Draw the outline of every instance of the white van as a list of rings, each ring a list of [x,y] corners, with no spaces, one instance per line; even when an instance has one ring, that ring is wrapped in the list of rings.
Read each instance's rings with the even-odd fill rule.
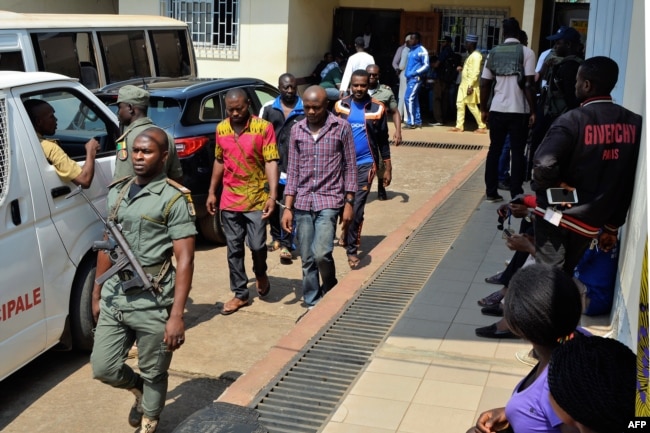
[[[62,181],[47,160],[24,106],[24,101],[33,98],[45,100],[54,107],[58,125],[54,137],[71,157],[83,163],[85,156],[84,143],[94,136],[100,141],[101,148],[96,157],[95,175],[90,188],[85,191],[97,208],[106,212],[107,185],[111,182],[115,159],[115,142],[119,130],[116,116],[86,88],[76,80],[56,74],[0,71],[0,276],[0,380],[48,349],[60,343],[67,347],[75,346],[87,350],[91,348],[93,323],[90,300],[96,264],[96,253],[92,251],[93,242],[103,238],[103,226],[81,195],[66,199],[66,195],[75,189],[75,184]]]
[[[35,14],[0,11],[0,70],[30,71],[46,71],[77,78],[89,89],[96,89],[108,84],[135,78],[156,77],[197,77],[196,61],[187,24],[181,21],[161,16],[88,14]]]

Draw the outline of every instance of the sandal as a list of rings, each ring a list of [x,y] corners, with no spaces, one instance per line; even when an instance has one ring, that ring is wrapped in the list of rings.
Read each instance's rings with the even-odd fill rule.
[[[273,240],[266,244],[267,248],[267,250],[270,252],[274,251],[280,248],[281,246],[280,242],[277,240]]]
[[[229,315],[234,313],[239,310],[239,309],[248,305],[249,301],[248,299],[240,299],[235,297],[222,306],[221,315]]]
[[[347,244],[344,238],[344,235],[341,235],[338,240],[337,243],[338,246],[342,247],[346,247],[347,245]]]
[[[291,261],[293,258],[291,251],[286,247],[282,247],[280,250],[280,259],[283,260]]]
[[[477,302],[479,306],[484,307],[498,305],[504,297],[504,296],[501,292],[501,290],[498,290],[483,298],[478,301]]]
[[[348,264],[351,269],[355,269],[359,266],[360,260],[356,255],[348,255]]]

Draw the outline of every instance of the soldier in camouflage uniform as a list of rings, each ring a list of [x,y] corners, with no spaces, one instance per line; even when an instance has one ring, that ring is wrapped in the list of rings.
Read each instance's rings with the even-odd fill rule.
[[[134,141],[131,157],[135,174],[115,181],[109,186],[108,205],[110,218],[122,227],[122,233],[145,272],[152,275],[153,290],[138,288],[123,289],[121,277],[127,279],[120,271],[101,286],[95,284],[92,297],[93,314],[97,324],[91,361],[94,378],[115,387],[129,390],[137,397],[129,415],[129,423],[141,433],[155,433],[160,414],[164,406],[168,382],[168,370],[173,352],[184,343],[185,329],[183,315],[192,280],[196,229],[194,222],[194,211],[189,190],[166,177],[164,167],[168,154],[167,134],[159,128],[152,127],[140,133]],[[138,346],[138,360],[139,374],[126,364],[127,353],[135,341]],[[108,255],[101,251],[98,256],[97,275],[102,275],[111,265]],[[171,262],[172,253],[175,257],[176,269]]]

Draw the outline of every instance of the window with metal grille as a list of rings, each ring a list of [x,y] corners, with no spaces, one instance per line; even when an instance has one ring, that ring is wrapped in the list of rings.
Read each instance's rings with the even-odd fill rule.
[[[197,58],[235,59],[239,59],[240,5],[242,0],[160,0],[161,14],[187,23],[189,28]]]
[[[10,171],[9,148],[9,132],[8,130],[6,102],[4,95],[0,95],[0,202],[1,204],[7,194],[8,186],[8,179]]]
[[[455,52],[460,53],[466,34],[476,34],[478,38],[477,48],[482,51],[489,50],[495,45],[499,44],[502,38],[501,25],[502,21],[509,16],[509,9],[474,9],[452,8],[436,8],[436,11],[441,12],[442,16],[442,33],[441,37],[448,36],[452,37],[452,46]]]

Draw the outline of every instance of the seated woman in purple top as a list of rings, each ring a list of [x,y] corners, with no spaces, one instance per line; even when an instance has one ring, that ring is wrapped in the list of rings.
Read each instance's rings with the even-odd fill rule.
[[[480,415],[475,427],[471,428],[467,433],[487,433],[500,431],[511,427],[514,432],[575,432],[576,430],[562,423],[551,407],[547,377],[547,367],[554,349],[573,337],[581,315],[581,299],[580,294],[573,280],[560,269],[546,265],[536,264],[518,270],[511,280],[504,305],[504,316],[511,331],[532,343],[539,362],[523,380],[516,386],[511,397],[505,407],[488,410]]]

